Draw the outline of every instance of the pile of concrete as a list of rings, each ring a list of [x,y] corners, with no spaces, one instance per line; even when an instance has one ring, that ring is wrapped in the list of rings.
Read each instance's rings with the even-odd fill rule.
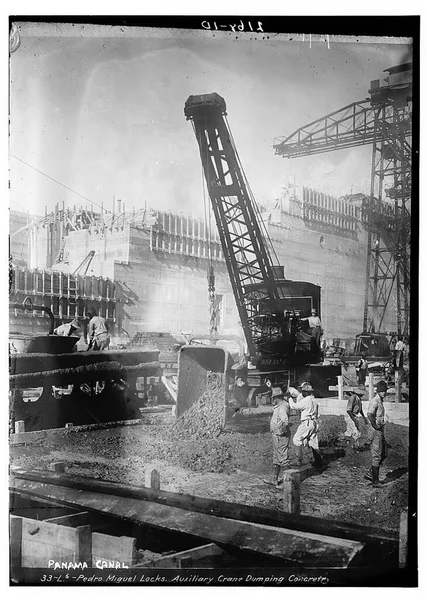
[[[173,436],[183,439],[192,438],[212,438],[216,437],[221,433],[224,415],[224,392],[223,383],[217,375],[216,377],[208,378],[206,390],[202,395],[177,421],[172,430]]]

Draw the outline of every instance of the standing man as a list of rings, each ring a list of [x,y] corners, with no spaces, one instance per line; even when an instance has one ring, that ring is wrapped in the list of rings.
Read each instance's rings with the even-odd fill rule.
[[[356,393],[349,391],[345,392],[348,396],[347,411],[345,417],[347,428],[344,434],[344,437],[348,437],[353,439],[353,447],[357,452],[360,448],[360,439],[362,435],[361,426],[362,421],[367,425],[369,422],[363,412],[361,397]]]
[[[88,331],[88,350],[95,350],[93,351],[108,349],[110,342],[110,336],[108,332],[108,328],[104,318],[96,315],[96,311],[94,309],[90,309],[87,313],[89,318]]]
[[[310,382],[305,382],[300,386],[301,394],[294,387],[289,387],[290,398],[289,402],[291,408],[301,411],[301,422],[293,438],[298,466],[302,466],[303,462],[303,447],[307,445],[311,447],[315,465],[320,466],[323,458],[319,450],[318,436],[319,422],[319,408],[318,403],[313,394],[313,389]]]
[[[363,353],[361,357],[356,366],[357,381],[359,386],[364,386],[365,384],[366,377],[368,364],[365,358],[365,354]]]
[[[318,349],[320,347],[320,342],[322,333],[323,335],[321,320],[317,315],[317,311],[313,308],[311,311],[311,315],[312,316],[300,319],[303,321],[308,321],[311,336]]]
[[[290,432],[289,422],[290,410],[289,401],[285,398],[281,388],[276,387],[272,389],[272,400],[275,405],[270,423],[270,430],[272,435],[273,451],[273,479],[264,479],[265,483],[272,485],[280,486],[284,479],[279,479],[280,471],[290,468],[289,452]]]
[[[380,465],[387,456],[387,449],[384,434],[385,412],[383,401],[386,395],[387,389],[386,381],[378,381],[377,388],[377,393],[372,399],[369,404],[367,416],[372,427],[371,454],[372,463],[371,470],[371,476],[367,475],[366,478],[372,482],[373,487],[377,487],[380,485],[379,476]]]
[[[395,369],[402,369],[403,367],[404,352],[405,346],[401,335],[399,335],[398,340],[395,346],[394,351],[394,363]]]

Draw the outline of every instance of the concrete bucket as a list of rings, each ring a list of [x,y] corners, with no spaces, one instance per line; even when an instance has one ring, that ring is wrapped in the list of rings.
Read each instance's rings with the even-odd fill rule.
[[[176,416],[179,417],[197,401],[202,396],[206,389],[209,373],[217,373],[222,375],[223,385],[222,393],[224,398],[224,419],[225,417],[225,410],[227,402],[228,378],[232,376],[231,367],[234,361],[228,351],[220,347],[214,346],[198,346],[186,345],[180,348],[178,360],[178,376],[177,389]]]

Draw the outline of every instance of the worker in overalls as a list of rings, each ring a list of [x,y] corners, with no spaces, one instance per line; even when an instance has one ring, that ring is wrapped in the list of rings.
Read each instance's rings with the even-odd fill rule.
[[[295,388],[291,387],[287,388],[290,395],[289,403],[291,408],[301,411],[301,422],[293,438],[297,462],[298,467],[303,465],[303,448],[309,446],[312,451],[315,466],[320,466],[322,462],[323,458],[319,450],[318,434],[319,426],[319,405],[313,394],[314,390],[309,382],[304,382],[300,387],[300,392]]]
[[[282,389],[278,387],[272,387],[272,401],[275,405],[273,411],[270,423],[270,431],[272,436],[273,452],[273,475],[272,479],[264,479],[264,483],[279,486],[284,482],[280,477],[280,470],[290,468],[289,450],[290,436],[289,418],[290,410],[288,399],[284,397]]]

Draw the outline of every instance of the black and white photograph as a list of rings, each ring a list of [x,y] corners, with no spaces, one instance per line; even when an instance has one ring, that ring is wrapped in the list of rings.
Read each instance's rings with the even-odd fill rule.
[[[419,112],[420,16],[264,17],[259,3],[259,16],[9,16],[8,107],[8,318],[9,586],[299,587],[418,587],[417,501],[418,385]]]

